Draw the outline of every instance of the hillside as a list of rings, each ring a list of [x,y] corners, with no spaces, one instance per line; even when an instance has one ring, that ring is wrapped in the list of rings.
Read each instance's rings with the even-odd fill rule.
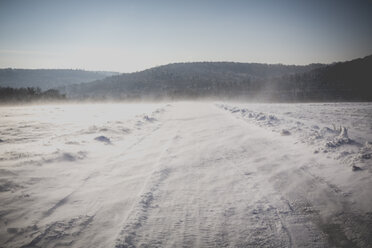
[[[69,86],[59,89],[71,98],[118,99],[149,98],[189,98],[211,96],[220,96],[229,97],[238,94],[249,94],[257,91],[271,78],[298,73],[303,73],[324,66],[320,64],[313,64],[305,66],[300,66],[276,64],[272,65],[268,64],[248,63],[218,62],[196,62],[192,63],[177,63],[153,68],[139,72],[119,75],[110,77],[90,83]]]
[[[69,85],[79,83],[88,82],[105,78],[105,77],[115,75],[119,73],[113,72],[89,71],[80,70],[60,69],[14,69],[8,68],[6,69],[0,69],[0,87],[10,87],[14,88],[29,87],[38,87],[44,90],[60,87],[65,85]]]
[[[188,99],[208,97],[227,98],[233,98],[240,97],[248,100],[301,101],[372,101],[371,85],[372,79],[372,55],[364,58],[345,62],[334,63],[329,65],[315,64],[304,66],[298,66],[277,64],[273,65],[252,63],[212,62],[180,63],[165,65],[134,73],[117,75],[93,82],[67,86],[59,89],[70,98],[78,99],[87,98],[103,100],[108,99],[137,99],[141,98],[160,99],[166,98],[173,99]]]
[[[319,68],[303,73],[298,73],[294,75],[287,75],[277,79],[271,85],[277,96],[284,93],[293,99],[306,99],[311,100],[315,99],[328,100],[326,99],[339,100],[366,101],[372,101],[372,55],[363,58],[345,62],[336,63]]]
[[[0,86],[21,87],[39,87],[43,90],[55,88],[70,99],[117,100],[156,99],[190,99],[210,97],[229,99],[242,98],[247,100],[264,101],[372,101],[372,74],[370,70],[372,66],[372,55],[365,58],[325,65],[321,64],[312,64],[305,66],[274,64],[242,63],[226,62],[208,62],[178,63],[155,67],[144,71],[116,75],[110,72],[92,72],[77,70],[30,70],[8,69],[0,70]]]

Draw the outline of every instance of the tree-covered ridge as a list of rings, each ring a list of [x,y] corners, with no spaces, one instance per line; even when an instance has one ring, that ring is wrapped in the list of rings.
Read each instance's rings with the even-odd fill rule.
[[[239,97],[247,100],[282,101],[372,101],[372,55],[361,59],[327,65],[315,64],[304,66],[283,65],[279,64],[274,65],[251,63],[214,62],[179,63],[156,67],[143,71],[134,73],[117,75],[93,82],[67,86],[60,89],[69,97],[77,99],[137,99],[141,98],[150,99],[189,99],[209,97],[220,98],[234,98]]]
[[[116,99],[157,98],[187,98],[215,96],[219,96],[228,97],[243,93],[248,95],[258,91],[263,87],[265,82],[272,78],[304,72],[324,66],[320,64],[313,64],[305,66],[286,65],[278,64],[238,63],[230,62],[195,62],[191,63],[177,63],[156,67],[139,72],[117,75],[93,82],[67,86],[60,89],[71,98]]]
[[[287,95],[294,99],[305,99],[314,100],[318,99],[325,100],[329,99],[334,100],[368,101],[372,101],[372,55],[360,59],[356,59],[351,61],[335,63],[327,66],[315,69],[305,73],[299,73],[292,75],[287,75],[275,79],[271,86],[279,92],[283,89],[288,91]]]
[[[16,69],[9,68],[5,69],[0,69],[0,87],[10,87],[14,88],[29,87],[38,87],[44,90],[61,87],[61,86],[73,84],[93,81],[97,80],[102,79],[108,76],[116,75],[119,74],[115,72],[93,71],[76,70],[66,69]]]
[[[67,97],[63,94],[59,94],[61,93],[57,90],[53,89],[48,89],[50,90],[43,91],[39,88],[30,87],[26,88],[16,88],[4,87],[0,87],[0,102],[5,103],[13,103],[11,102],[18,103],[26,103],[36,101],[46,101],[65,100],[66,98]]]
[[[275,64],[240,63],[228,62],[206,62],[178,63],[161,66],[138,72],[115,75],[91,82],[69,85],[61,87],[56,87],[61,93],[72,99],[79,100],[106,100],[171,99],[194,99],[210,97],[220,99],[225,98],[234,99],[238,97],[243,99],[257,101],[372,101],[372,55],[361,59],[327,65],[319,64],[313,64],[302,66]]]

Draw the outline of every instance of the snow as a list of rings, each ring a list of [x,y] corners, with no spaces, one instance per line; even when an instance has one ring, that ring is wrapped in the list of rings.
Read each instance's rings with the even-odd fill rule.
[[[372,154],[371,143],[372,145],[372,112],[370,103],[327,103],[295,104],[236,104],[232,105],[219,103],[217,106],[228,111],[236,116],[256,125],[266,128],[275,132],[280,132],[283,136],[294,134],[300,142],[309,144],[314,148],[314,152],[330,153],[334,159],[340,159],[352,166],[363,166],[369,163],[368,157]],[[352,140],[348,135],[350,129]]]
[[[372,103],[265,104],[194,102],[176,102],[168,104],[98,104],[0,107],[0,247],[210,247],[369,247],[372,242],[372,179],[371,175],[372,133]]]

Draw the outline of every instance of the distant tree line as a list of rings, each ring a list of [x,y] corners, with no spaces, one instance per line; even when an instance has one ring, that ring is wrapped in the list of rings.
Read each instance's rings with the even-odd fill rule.
[[[286,75],[275,79],[271,84],[273,89],[277,89],[277,94],[286,90],[284,97],[285,97],[295,100],[324,100],[347,101],[372,101],[372,56],[367,56],[367,57],[346,62],[338,63],[323,67],[303,73],[298,73],[291,75]]]
[[[59,89],[70,98],[75,99],[109,100],[164,99],[193,99],[206,98],[229,99],[243,99],[255,101],[296,102],[323,101],[372,101],[372,55],[361,59],[327,65],[313,64],[306,66],[297,66],[273,65],[249,63],[211,62],[179,63],[152,68],[141,72],[117,75],[93,82],[71,85]]]
[[[116,99],[121,100],[152,99],[196,99],[208,97],[229,98],[234,98],[240,96],[247,98],[251,98],[256,97],[265,91],[266,82],[275,77],[279,77],[290,74],[301,73],[324,66],[320,64],[313,64],[305,66],[290,66],[278,64],[273,65],[252,63],[216,62],[195,62],[191,63],[177,63],[153,68],[139,72],[117,75],[93,82],[71,85],[59,89],[69,97],[77,100],[81,99],[104,100]]]
[[[5,69],[0,69],[0,87],[10,87],[14,88],[31,87],[38,87],[42,89],[42,90],[55,89],[62,86],[79,83],[85,82],[89,82],[97,80],[102,79],[108,76],[116,75],[119,74],[114,72],[94,71],[75,70],[67,69],[16,69],[9,68]]]
[[[3,93],[0,100],[5,99],[19,99],[16,101],[28,101],[32,99],[61,99],[66,97],[75,100],[127,100],[198,99],[203,98],[226,99],[243,99],[255,101],[299,102],[318,101],[372,101],[372,55],[360,59],[327,65],[321,64],[313,64],[302,66],[275,64],[240,63],[228,62],[204,62],[178,63],[161,66],[138,72],[121,74],[103,78],[92,82],[73,84],[55,87],[60,92],[54,90],[42,92],[37,88],[25,88],[18,90],[6,88],[9,92]],[[15,83],[23,81],[14,76],[8,76],[13,73],[18,75],[29,74],[28,72],[8,70],[2,72],[7,74],[7,78],[13,78],[11,87],[17,87]],[[56,78],[65,77],[70,74],[65,71],[52,72]],[[40,76],[44,71],[33,72]]]
[[[19,102],[24,103],[38,101],[47,101],[66,100],[66,95],[62,94],[57,90],[53,89],[48,89],[50,90],[43,91],[39,88],[32,87],[22,88],[0,87],[0,102],[3,103],[21,103]]]

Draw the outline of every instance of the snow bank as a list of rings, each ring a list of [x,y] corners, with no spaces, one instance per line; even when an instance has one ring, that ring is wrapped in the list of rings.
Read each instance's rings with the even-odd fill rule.
[[[301,142],[311,145],[314,149],[314,153],[325,153],[342,162],[352,167],[357,166],[371,171],[372,163],[370,159],[370,149],[368,145],[362,145],[372,142],[372,125],[368,126],[368,122],[372,123],[372,108],[371,104],[353,104],[346,104],[346,108],[341,102],[339,105],[331,104],[311,104],[307,105],[303,104],[294,104],[290,105],[286,104],[252,104],[237,106],[221,103],[215,105],[244,120],[254,124],[271,130],[285,136],[292,134]],[[349,137],[349,129],[346,125],[350,126],[351,131],[357,122],[357,131],[352,133],[356,136],[355,140]],[[332,111],[338,113],[340,108],[343,110],[342,119],[336,115],[332,115]],[[335,124],[343,120],[345,123],[337,128]],[[357,112],[363,111],[358,117],[355,113],[357,108]],[[327,124],[333,127],[326,126],[322,126]],[[326,115],[322,116],[323,111]],[[262,112],[263,109],[268,112]],[[347,119],[348,115],[351,118]],[[292,111],[287,110],[292,109]]]

